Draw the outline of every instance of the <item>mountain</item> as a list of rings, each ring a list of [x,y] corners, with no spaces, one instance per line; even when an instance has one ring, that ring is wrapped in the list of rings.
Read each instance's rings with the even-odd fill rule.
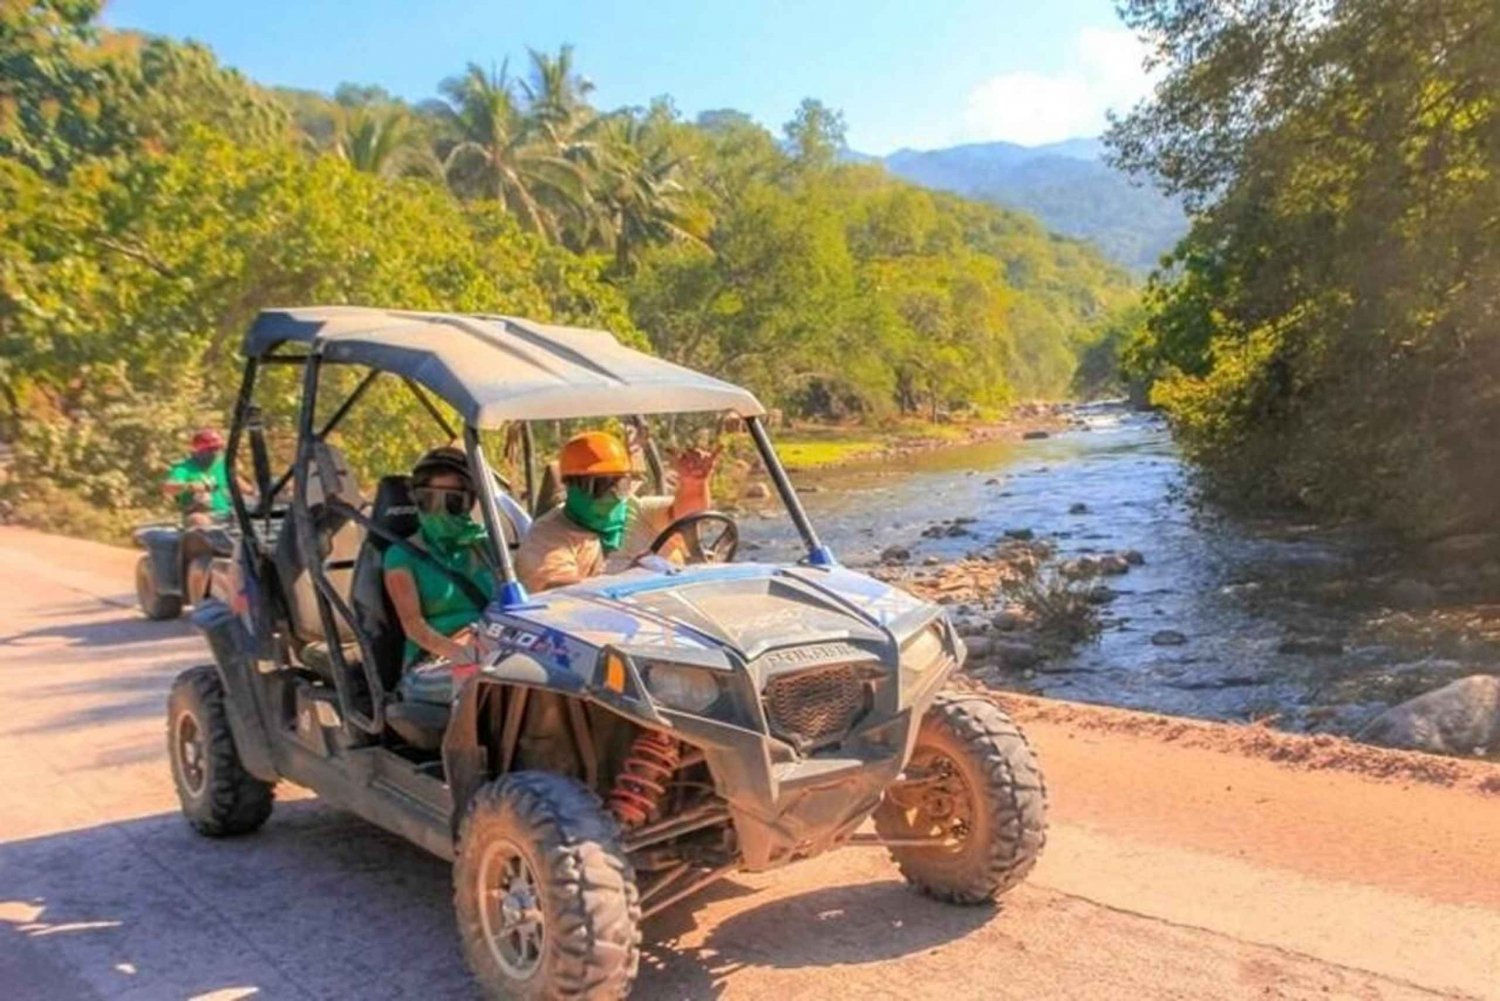
[[[1035,147],[1002,142],[970,144],[929,151],[902,149],[881,160],[891,173],[923,186],[954,192],[1032,213],[1055,232],[1090,240],[1114,260],[1137,271],[1149,270],[1185,233],[1188,222],[1179,204],[1152,188],[1135,182],[1103,161],[1103,144],[1098,138],[1077,138]]]

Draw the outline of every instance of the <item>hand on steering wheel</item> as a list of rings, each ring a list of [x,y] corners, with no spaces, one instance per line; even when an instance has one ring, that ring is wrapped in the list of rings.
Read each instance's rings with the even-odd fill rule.
[[[674,520],[651,542],[650,551],[658,556],[672,539],[680,539],[687,552],[687,563],[729,563],[738,551],[739,531],[737,523],[727,515],[714,511],[701,511]],[[716,531],[712,526],[716,524],[722,526]]]

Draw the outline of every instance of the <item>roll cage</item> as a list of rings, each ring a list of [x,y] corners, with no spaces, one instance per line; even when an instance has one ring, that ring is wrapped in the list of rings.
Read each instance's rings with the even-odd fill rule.
[[[481,430],[519,429],[522,510],[530,517],[542,508],[533,420],[520,416],[504,373],[492,371],[520,354],[484,328],[521,329],[533,347],[549,334],[567,334],[557,354],[592,377],[602,371],[612,385],[571,386],[565,376],[538,392],[535,377],[514,388],[541,401],[545,420],[610,416],[610,399],[639,407],[622,418],[644,431],[646,413],[666,413],[679,395],[686,411],[736,409],[806,549],[805,563],[830,566],[834,558],[818,538],[774,450],[758,402],[745,391],[624,348],[606,333],[542,327],[502,317],[465,317],[332,307],[322,309],[263,312],[245,340],[246,359],[226,446],[231,502],[246,545],[256,547],[263,566],[269,544],[290,526],[310,579],[337,699],[345,719],[372,737],[383,732],[386,688],[370,643],[360,628],[354,608],[330,578],[330,573],[352,570],[356,559],[325,559],[318,544],[314,515],[332,513],[389,544],[405,545],[358,503],[323,483],[315,505],[310,498],[313,470],[328,478],[328,438],[382,376],[400,380],[448,441],[463,440],[488,538],[488,559],[497,573],[498,590],[491,602],[508,611],[536,605],[516,575],[505,528],[513,524],[517,543],[524,527],[508,516],[502,498],[518,504],[509,486],[491,467],[481,439]],[[301,366],[302,378],[293,457],[285,469],[273,472],[260,409],[252,401],[263,367]],[[324,421],[316,413],[322,376],[326,365],[362,367],[367,371]],[[492,349],[460,360],[481,367],[472,372],[450,357],[437,373],[426,351],[452,348],[438,339],[456,333],[467,334]],[[234,472],[247,439],[257,499],[251,506]],[[648,466],[659,489],[664,479],[659,453],[649,434],[642,434]],[[623,356],[624,366],[653,376],[632,383],[606,364]],[[461,429],[455,427],[431,397],[434,392],[461,417]],[[603,365],[579,352],[580,334],[606,358]],[[341,636],[349,636],[359,651],[358,665],[346,655]],[[587,405],[568,405],[568,390],[591,395]],[[322,316],[344,324],[330,336],[323,332]],[[546,369],[546,359],[522,358],[518,363]],[[290,503],[277,501],[290,484]],[[420,550],[410,549],[419,558],[432,559]]]

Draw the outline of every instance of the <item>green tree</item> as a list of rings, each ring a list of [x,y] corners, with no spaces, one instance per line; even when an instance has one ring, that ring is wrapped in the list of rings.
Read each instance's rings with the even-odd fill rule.
[[[820,101],[806,97],[800,104],[793,117],[784,127],[784,133],[798,164],[812,168],[825,167],[833,163],[846,147],[847,126],[842,112],[829,108]]]
[[[1489,0],[1337,0],[1324,4],[1266,0],[1235,4],[1134,0],[1123,9],[1129,23],[1157,38],[1167,74],[1153,98],[1115,126],[1110,137],[1121,163],[1153,174],[1198,210],[1193,229],[1150,292],[1147,330],[1126,354],[1135,371],[1158,379],[1154,391],[1221,496],[1374,518],[1418,536],[1495,525],[1493,493],[1500,484],[1500,411],[1490,404],[1500,389],[1500,338],[1492,321],[1500,301],[1500,87],[1500,10]]]
[[[447,119],[455,137],[444,152],[443,168],[454,190],[465,196],[493,198],[508,207],[529,231],[556,239],[566,212],[579,210],[588,197],[580,168],[557,150],[542,141],[515,94],[515,84],[504,68],[489,72],[471,63],[464,75],[444,81],[441,88],[449,103]]]

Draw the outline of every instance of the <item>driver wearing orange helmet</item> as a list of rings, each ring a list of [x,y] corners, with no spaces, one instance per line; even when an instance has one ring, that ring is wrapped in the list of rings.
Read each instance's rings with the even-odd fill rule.
[[[674,496],[636,496],[630,454],[618,438],[606,432],[590,431],[573,436],[561,450],[559,467],[566,494],[564,503],[538,518],[523,539],[516,556],[517,575],[529,591],[540,591],[623,569],[648,552],[653,542],[673,521],[710,508],[710,479],[719,453],[692,447],[673,458],[677,482]]]

